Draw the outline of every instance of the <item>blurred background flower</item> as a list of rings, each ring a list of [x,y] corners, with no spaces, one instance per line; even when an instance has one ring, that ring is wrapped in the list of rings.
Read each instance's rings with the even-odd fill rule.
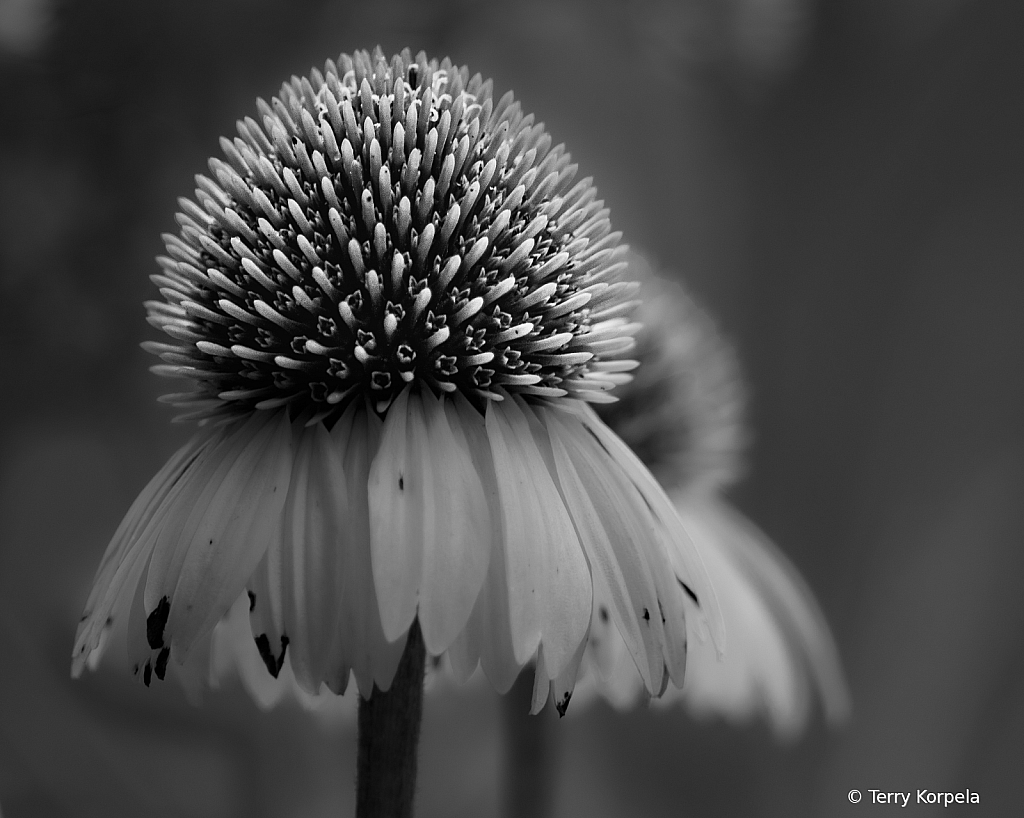
[[[1023,277],[1024,155],[1024,65],[1019,40],[1024,11],[1017,3],[902,0],[473,3],[444,0],[363,4],[268,0],[138,4],[123,0],[53,3],[5,0],[0,8],[0,335],[3,345],[0,450],[0,798],[5,816],[333,816],[335,803],[352,804],[354,744],[345,727],[320,726],[295,706],[261,714],[235,684],[208,694],[196,709],[172,686],[146,690],[105,671],[71,686],[66,659],[95,566],[116,524],[142,486],[191,431],[170,429],[140,341],[154,336],[142,317],[162,231],[173,229],[174,202],[242,110],[330,54],[380,43],[387,52],[409,45],[468,64],[517,96],[599,181],[616,226],[663,267],[679,270],[735,343],[750,383],[752,444],[747,475],[730,499],[782,546],[819,597],[849,672],[857,717],[840,735],[814,728],[804,743],[779,751],[767,730],[736,731],[671,712],[618,714],[601,705],[559,724],[559,815],[677,815],[683,802],[695,816],[854,815],[845,793],[852,787],[962,789],[981,792],[979,814],[1010,815],[1024,797],[1018,773],[1024,754],[1024,612],[1019,603],[1024,481]],[[484,692],[435,696],[425,716],[419,815],[496,815],[499,761],[496,698]],[[633,133],[607,126],[612,104],[637,112]]]
[[[765,717],[781,739],[793,739],[805,729],[813,704],[819,702],[826,722],[836,727],[849,717],[850,703],[840,659],[828,627],[813,594],[794,567],[770,540],[722,497],[741,472],[748,432],[744,425],[745,391],[734,350],[717,330],[713,319],[675,282],[656,274],[643,256],[635,252],[629,255],[629,276],[641,284],[635,319],[642,324],[634,353],[640,364],[632,381],[617,388],[618,401],[598,407],[599,415],[651,469],[668,492],[707,568],[726,623],[727,645],[721,656],[701,627],[688,628],[686,675],[681,689],[670,685],[652,704],[660,706],[682,701],[690,712],[701,717],[722,717],[737,723]],[[646,700],[617,629],[609,621],[607,591],[596,582],[592,624],[574,704],[598,694],[617,707],[630,708]],[[696,611],[699,595],[684,585],[687,612]]]

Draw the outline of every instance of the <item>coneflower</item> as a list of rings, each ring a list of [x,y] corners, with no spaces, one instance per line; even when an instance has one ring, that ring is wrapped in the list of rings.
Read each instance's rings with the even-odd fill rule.
[[[791,739],[805,727],[815,698],[819,699],[828,724],[842,723],[850,711],[849,696],[837,651],[825,618],[798,571],[771,540],[724,499],[723,491],[741,475],[747,435],[744,419],[746,396],[737,358],[710,318],[678,283],[656,277],[643,257],[631,253],[628,273],[642,284],[636,317],[643,323],[635,353],[641,365],[634,380],[619,391],[620,401],[600,409],[601,418],[642,458],[669,493],[689,535],[699,549],[717,593],[729,637],[729,649],[720,656],[710,641],[691,631],[686,679],[682,688],[670,687],[658,705],[681,701],[695,714],[741,721],[760,715],[767,718],[778,736]],[[629,707],[647,698],[616,628],[610,623],[609,607],[599,586],[595,586],[594,618],[579,691],[585,700],[596,693],[618,707]],[[699,609],[699,595],[688,588],[685,606]]]
[[[98,660],[109,632],[124,635],[134,671],[147,685],[173,668],[195,673],[213,630],[240,598],[248,605],[253,640],[269,673],[277,675],[286,659],[304,690],[343,692],[351,672],[362,695],[359,812],[411,810],[415,749],[398,759],[381,736],[389,730],[414,735],[424,656],[446,654],[461,677],[480,666],[497,689],[505,692],[528,661],[563,709],[571,694],[591,625],[595,583],[607,591],[609,613],[651,696],[682,682],[686,653],[686,587],[702,599],[698,615],[721,646],[725,636],[711,584],[674,508],[651,474],[589,408],[630,377],[635,285],[623,280],[622,250],[589,177],[578,182],[569,155],[507,94],[494,103],[490,83],[451,64],[404,52],[388,60],[381,51],[344,56],[285,84],[270,104],[257,101],[258,118],[245,117],[197,184],[194,200],[180,199],[179,233],[165,237],[167,249],[154,280],[164,300],[148,302],[149,320],[172,340],[145,346],[163,359],[156,373],[193,380],[193,391],[166,396],[202,427],[142,491],[104,555],[74,646],[73,673]]]

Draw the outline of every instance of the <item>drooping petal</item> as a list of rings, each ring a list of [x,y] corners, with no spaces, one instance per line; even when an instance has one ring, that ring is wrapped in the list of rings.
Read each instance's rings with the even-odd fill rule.
[[[385,635],[391,641],[406,633],[415,616],[423,567],[423,538],[425,507],[431,487],[423,471],[422,453],[418,447],[425,441],[426,424],[420,395],[406,387],[388,410],[379,449],[373,459],[369,474],[370,537],[374,584],[379,599],[381,619]]]
[[[423,529],[424,555],[423,575],[420,591],[419,617],[426,649],[436,656],[446,650],[466,624],[486,575],[490,556],[491,525],[489,509],[479,476],[469,452],[469,443],[459,426],[452,428],[441,401],[426,390],[422,393],[422,405],[426,415],[425,436],[416,446],[423,458],[422,472],[427,486]]]
[[[535,716],[542,710],[549,697],[553,700],[556,710],[561,718],[565,715],[574,691],[578,674],[589,640],[585,638],[580,644],[563,671],[555,677],[550,676],[544,657],[543,645],[538,653],[538,658],[535,669],[534,688],[530,713]]]
[[[207,632],[224,616],[242,591],[272,539],[280,537],[280,516],[287,493],[294,452],[292,428],[285,411],[279,411],[262,422],[219,480],[208,485],[209,501],[197,520],[190,514],[190,524],[182,534],[187,537],[175,550],[185,550],[178,573],[154,575],[155,559],[147,583],[147,611],[151,589],[157,601],[156,611],[167,599],[166,630],[177,661],[182,662],[195,639]]]
[[[340,569],[342,579],[341,600],[337,623],[338,638],[328,660],[328,685],[336,692],[344,689],[341,674],[347,679],[348,667],[354,673],[361,695],[371,695],[374,685],[383,691],[389,688],[404,650],[405,633],[396,640],[388,640],[383,629],[371,558],[371,531],[368,486],[371,464],[381,447],[382,423],[362,401],[354,401],[331,431],[331,446],[340,454],[346,479],[347,497],[336,496],[335,523],[340,536],[337,546],[342,557]]]
[[[133,645],[142,633],[153,651],[152,658],[170,642],[166,632],[171,602],[170,595],[185,559],[194,534],[208,512],[217,513],[219,508],[211,505],[225,477],[231,473],[238,459],[265,426],[270,416],[264,415],[238,424],[227,425],[219,429],[193,465],[168,495],[138,536],[153,553],[140,580],[144,590],[143,605],[133,607],[130,630],[139,632],[128,637]],[[179,662],[183,658],[176,653],[175,659]]]
[[[235,468],[238,460],[248,451],[252,457],[251,445],[270,420],[270,413],[258,413],[245,421],[224,428],[181,482],[180,490],[169,496],[140,535],[153,538],[154,557],[146,576],[145,610],[154,612],[165,597],[171,602],[170,596],[197,531],[207,516],[220,514],[224,502],[223,483],[232,474],[237,482],[243,474]],[[237,485],[232,487],[237,494]]]
[[[627,506],[629,497],[620,496],[612,478],[595,456],[586,439],[570,427],[571,419],[558,412],[538,411],[548,430],[561,489],[588,556],[595,579],[599,574],[607,592],[604,616],[611,618],[621,634],[649,691],[660,689],[663,665],[664,637],[658,620],[651,627],[649,615],[645,621],[644,612],[657,606],[657,593],[645,553],[651,536],[649,519],[645,530],[642,510]]]
[[[258,441],[253,441],[254,455],[249,476],[240,495],[242,500],[220,520],[210,520],[208,532],[215,543],[220,531],[220,548],[213,552],[205,550],[202,528],[197,541],[200,545],[200,553],[188,555],[173,595],[204,599],[209,602],[209,610],[205,612],[197,605],[190,613],[186,607],[179,626],[173,611],[167,625],[183,645],[189,645],[199,634],[208,632],[227,611],[244,588],[246,580],[270,545],[280,540],[280,522],[294,462],[295,436],[286,411],[272,419]],[[238,469],[245,468],[245,463],[240,460]]]
[[[320,423],[301,430],[282,520],[282,531],[278,548],[272,542],[257,573],[262,569],[277,581],[277,590],[270,593],[270,604],[279,607],[281,635],[288,638],[287,659],[298,681],[307,693],[316,694],[326,674],[326,657],[335,638],[342,588],[342,530],[345,515],[344,500],[348,495],[348,479],[344,471],[341,452],[337,451],[326,429]],[[271,655],[284,656],[284,648],[270,639]],[[257,594],[254,613],[261,605]]]
[[[699,600],[700,619],[705,623],[719,652],[724,652],[726,641],[724,622],[717,598],[700,555],[679,519],[678,515],[665,493],[635,454],[600,420],[589,406],[581,402],[566,401],[560,405],[580,419],[585,427],[597,440],[607,454],[619,467],[643,498],[675,547],[667,549],[677,578],[686,585]]]
[[[648,653],[652,683],[647,689],[652,695],[661,696],[668,681],[662,670],[666,670],[677,685],[682,685],[687,659],[687,629],[699,616],[686,617],[683,604],[685,595],[675,576],[669,552],[675,547],[667,533],[663,519],[658,517],[654,505],[600,441],[570,413],[551,411],[550,415],[563,422],[563,436],[573,443],[572,456],[580,460],[580,469],[595,495],[605,498],[599,505],[606,525],[614,528],[624,525],[628,531],[626,535],[630,548],[619,550],[619,560],[626,565],[634,554],[639,554],[647,568],[647,574],[654,589],[654,598],[639,611],[641,632],[647,632],[661,650]]]
[[[148,563],[152,539],[145,540],[140,536],[171,493],[179,489],[205,450],[216,445],[216,440],[205,430],[195,436],[172,456],[148,484],[132,505],[113,537],[103,557],[78,628],[73,652],[72,675],[77,677],[94,651],[99,649],[102,636],[116,615],[128,616],[127,603],[118,614],[118,600],[133,597],[136,586]]]
[[[506,693],[512,686],[525,662],[518,661],[513,648],[502,516],[496,475],[483,417],[459,394],[445,408],[453,433],[467,442],[489,512],[489,541],[490,554],[487,573],[466,627],[449,649],[452,668],[460,680],[468,680],[479,663],[488,679],[499,693]]]
[[[515,398],[488,405],[485,424],[493,458],[502,516],[513,645],[517,662],[526,662],[543,643],[551,677],[559,676],[571,660],[586,633],[591,615],[592,591],[589,568],[571,519],[532,435],[525,412],[532,411]]]

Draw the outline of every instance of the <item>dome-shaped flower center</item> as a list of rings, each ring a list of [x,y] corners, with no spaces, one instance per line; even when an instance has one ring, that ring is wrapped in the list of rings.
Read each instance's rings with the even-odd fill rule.
[[[494,104],[490,84],[451,65],[405,54],[386,62],[382,54],[347,56],[285,86],[272,104],[258,103],[262,124],[250,118],[238,123],[239,138],[220,141],[226,160],[211,159],[213,178],[197,177],[196,202],[181,199],[180,236],[165,236],[169,255],[160,259],[164,274],[154,277],[167,302],[150,302],[150,320],[181,343],[147,345],[167,362],[158,372],[197,379],[200,391],[171,398],[209,414],[270,408],[294,402],[320,419],[336,413],[355,395],[368,395],[382,412],[405,385],[419,381],[439,394],[459,390],[481,405],[504,390],[530,395],[600,400],[632,363],[614,360],[633,346],[623,297],[633,286],[618,282],[617,237],[589,179],[572,184],[576,169],[567,153],[507,95]]]

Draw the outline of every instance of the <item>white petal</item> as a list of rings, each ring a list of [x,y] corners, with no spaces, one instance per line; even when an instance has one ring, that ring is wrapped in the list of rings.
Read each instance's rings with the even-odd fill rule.
[[[422,452],[410,445],[411,440],[417,443],[424,440],[426,427],[420,396],[407,387],[388,409],[380,445],[369,472],[369,496],[372,567],[384,633],[389,640],[395,640],[407,631],[416,614],[423,561],[424,507],[430,487],[422,471]]]
[[[526,662],[542,643],[552,677],[561,674],[573,657],[589,626],[592,598],[590,571],[571,520],[531,432],[526,414],[530,409],[514,398],[488,404],[485,425],[491,447],[502,515],[513,644],[517,661]]]
[[[504,694],[511,688],[524,664],[516,659],[512,641],[502,517],[500,509],[497,480],[483,416],[462,396],[457,394],[447,414],[452,428],[457,437],[465,438],[489,509],[490,532],[488,538],[490,553],[487,574],[466,627],[449,650],[452,665],[461,678],[468,679],[479,663],[488,679],[498,692]]]
[[[600,442],[569,413],[559,413],[563,422],[563,436],[574,444],[571,455],[580,459],[578,470],[593,497],[603,498],[594,504],[609,530],[625,532],[611,537],[620,544],[617,553],[623,566],[638,554],[647,568],[645,575],[653,586],[656,597],[633,615],[638,616],[642,634],[647,633],[661,649],[647,652],[652,682],[646,687],[653,696],[661,695],[667,683],[663,671],[666,667],[677,684],[682,683],[686,665],[687,629],[690,623],[698,621],[699,610],[687,620],[683,606],[685,594],[676,579],[669,552],[671,545],[653,504]],[[605,487],[600,484],[601,480],[607,480]]]
[[[546,411],[538,413],[547,425],[561,488],[591,565],[596,584],[598,574],[608,591],[606,613],[613,620],[632,656],[647,688],[653,692],[660,689],[664,658],[664,637],[659,619],[651,625],[649,611],[657,607],[657,593],[646,555],[652,535],[651,522],[645,508],[635,508],[622,493],[585,436],[580,436],[575,420],[559,412]]]
[[[282,522],[280,577],[284,632],[289,636],[288,660],[298,682],[307,693],[316,694],[326,677],[326,658],[335,639],[343,581],[342,529],[345,524],[345,499],[348,495],[348,482],[340,452],[336,450],[326,429],[321,424],[302,430]]]
[[[413,434],[426,433],[422,440],[411,440],[411,447],[421,453],[420,473],[424,484],[424,523],[422,531],[424,553],[423,576],[420,590],[419,617],[427,650],[434,656],[445,651],[466,624],[486,575],[490,553],[491,524],[489,511],[479,476],[468,451],[469,444],[459,426],[450,427],[446,414],[455,412],[450,407],[447,412],[433,395],[426,391],[422,395],[422,405],[426,415],[426,425],[412,424],[409,431]]]
[[[292,428],[284,409],[262,427],[233,465],[231,472],[216,489],[208,511],[195,530],[179,576],[168,596],[171,601],[167,627],[178,661],[183,660],[194,640],[211,629],[227,612],[245,586],[272,539],[279,537],[281,513],[287,493],[294,453]]]
[[[551,695],[558,713],[560,717],[564,716],[569,705],[575,686],[579,670],[585,651],[588,639],[584,639],[578,647],[576,652],[562,673],[550,680]]]
[[[332,651],[328,682],[332,690],[344,689],[340,674],[351,667],[362,695],[369,696],[375,683],[381,691],[389,688],[404,649],[405,637],[388,642],[383,629],[371,561],[370,510],[368,494],[368,482],[372,462],[381,442],[381,421],[362,402],[353,402],[331,431],[331,442],[341,458],[347,482],[347,497],[336,496],[336,526],[339,532],[338,552],[342,557],[341,571],[343,579],[338,624],[338,643]]]
[[[726,636],[724,621],[715,593],[700,555],[678,518],[677,513],[661,487],[635,454],[596,415],[590,407],[575,401],[565,401],[558,405],[579,417],[583,424],[597,439],[608,454],[620,467],[642,496],[674,545],[669,551],[677,577],[691,588],[700,601],[699,614],[707,626],[719,652],[724,652]]]
[[[145,607],[148,612],[154,611],[164,597],[168,598],[178,578],[196,531],[208,513],[217,514],[219,509],[213,503],[238,460],[270,420],[270,414],[258,412],[244,422],[225,427],[197,461],[181,484],[180,489],[169,497],[146,527],[141,536],[154,538],[154,557],[147,573]]]
[[[565,715],[576,684],[577,675],[587,647],[588,639],[584,639],[561,674],[551,679],[545,660],[543,645],[538,652],[538,658],[535,669],[534,684],[530,713],[535,716],[542,710],[550,696],[560,717]]]
[[[147,485],[134,502],[112,538],[99,567],[77,632],[73,653],[72,674],[77,677],[93,652],[99,649],[102,635],[109,629],[108,619],[119,616],[127,617],[130,601],[147,565],[153,540],[140,537],[158,510],[175,490],[180,491],[181,483],[187,481],[187,473],[194,470],[196,461],[206,449],[215,445],[209,432],[204,431],[194,437],[173,455]],[[126,598],[122,607],[117,600]]]

